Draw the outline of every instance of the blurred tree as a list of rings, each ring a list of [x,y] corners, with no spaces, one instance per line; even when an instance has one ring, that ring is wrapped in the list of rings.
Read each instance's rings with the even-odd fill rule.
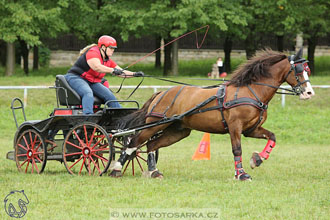
[[[54,34],[67,28],[60,16],[61,14],[61,7],[66,5],[66,0],[53,1],[25,0],[16,1],[2,0],[0,3],[0,14],[2,17],[0,24],[0,39],[7,43],[6,71],[5,75],[12,75],[14,72],[15,55],[14,42],[19,40],[24,62],[24,70],[27,75],[28,73],[28,46],[41,45],[40,36],[45,35],[56,36]]]
[[[65,21],[68,27],[70,33],[72,33],[79,38],[84,40],[89,43],[94,43],[100,35],[106,34],[106,32],[109,32],[109,27],[113,27],[115,26],[111,20],[107,23],[102,24],[100,21],[101,14],[100,11],[106,0],[67,0],[67,7],[63,9],[62,17]],[[112,12],[108,12],[103,16],[108,16]],[[108,3],[115,2],[117,1],[108,1]]]
[[[312,74],[315,74],[314,67],[314,59],[316,46],[318,45],[318,41],[319,37],[326,36],[330,31],[330,4],[329,0],[305,0],[301,1],[296,1],[296,9],[300,11],[301,15],[299,21],[299,26],[303,34],[304,39],[306,39],[308,43],[308,54],[309,66],[311,70]]]
[[[224,62],[225,72],[231,72],[231,54],[233,43],[234,41],[245,40],[245,34],[243,31],[245,26],[247,26],[247,21],[249,16],[244,9],[242,2],[244,0],[233,1],[225,0],[222,5],[218,4],[216,8],[217,11],[222,10],[225,8],[224,17],[225,24],[228,28],[219,28],[215,23],[215,28],[217,31],[213,35],[220,37],[224,39],[223,45],[225,57]],[[218,21],[217,15],[212,13],[211,18],[212,21]],[[221,23],[217,24],[221,26]],[[224,31],[218,31],[222,29]]]
[[[226,10],[222,5],[224,1],[218,0],[199,1],[197,0],[138,0],[132,1],[128,0],[116,1],[107,0],[104,5],[101,18],[103,24],[113,22],[122,39],[126,41],[130,35],[134,34],[135,37],[146,36],[154,36],[157,42],[155,50],[160,44],[160,38],[164,40],[165,45],[183,34],[203,26],[210,24],[221,30],[226,30],[227,26],[224,21],[223,15]],[[179,49],[176,42],[164,47],[164,75],[174,75],[178,74],[178,61],[177,50]],[[159,65],[159,53],[156,60],[157,65]],[[204,34],[206,29],[202,29],[199,33]]]

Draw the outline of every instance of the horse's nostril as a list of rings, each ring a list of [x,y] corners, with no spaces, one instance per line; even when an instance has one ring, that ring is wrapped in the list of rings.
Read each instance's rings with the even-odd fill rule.
[[[312,92],[307,92],[308,95],[312,95]]]

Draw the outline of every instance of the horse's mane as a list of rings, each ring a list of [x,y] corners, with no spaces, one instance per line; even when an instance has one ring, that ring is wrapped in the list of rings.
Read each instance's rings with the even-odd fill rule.
[[[263,50],[256,55],[250,59],[245,63],[241,65],[240,65],[238,69],[234,71],[233,75],[229,83],[229,85],[233,85],[238,87],[242,86],[246,86],[261,79],[262,78],[267,78],[271,77],[270,73],[269,72],[269,68],[273,65],[288,57],[285,54],[271,50],[272,49],[265,49],[267,50]]]

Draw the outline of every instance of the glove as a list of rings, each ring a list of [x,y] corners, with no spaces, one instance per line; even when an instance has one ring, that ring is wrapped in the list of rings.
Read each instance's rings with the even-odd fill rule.
[[[135,77],[144,77],[144,73],[141,71],[137,71],[139,72],[136,72],[132,75]]]
[[[123,74],[123,71],[120,69],[114,68],[114,71],[112,73],[115,75],[119,75]]]

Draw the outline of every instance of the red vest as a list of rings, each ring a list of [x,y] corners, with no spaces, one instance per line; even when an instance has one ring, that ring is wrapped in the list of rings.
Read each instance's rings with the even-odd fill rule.
[[[87,62],[87,60],[94,58],[98,58],[102,64],[106,66],[111,68],[115,68],[117,65],[114,61],[110,59],[106,61],[103,61],[100,50],[99,50],[98,46],[94,46],[82,55],[80,56],[76,62],[68,72],[80,75],[83,78],[93,83],[101,82],[102,78],[107,74],[105,73],[101,73],[91,69]]]

